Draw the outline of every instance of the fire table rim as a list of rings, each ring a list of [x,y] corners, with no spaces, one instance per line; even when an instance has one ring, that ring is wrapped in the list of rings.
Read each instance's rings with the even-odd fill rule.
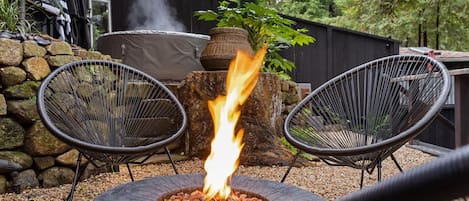
[[[202,188],[204,176],[203,174],[181,174],[179,175],[173,175],[152,177],[120,185],[110,189],[102,193],[95,198],[94,201],[156,201],[164,196],[177,193],[189,189]],[[306,201],[325,201],[321,197],[308,191],[302,189],[288,184],[257,178],[242,176],[233,176],[230,185],[233,189],[243,192],[247,192],[252,194],[257,195],[270,201],[282,201],[297,200]]]

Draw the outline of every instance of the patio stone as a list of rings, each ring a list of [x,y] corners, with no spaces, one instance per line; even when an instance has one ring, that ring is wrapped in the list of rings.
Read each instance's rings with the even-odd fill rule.
[[[20,42],[20,41],[10,39],[0,38],[0,65],[14,66],[18,66],[20,64],[23,59],[23,47]]]
[[[10,86],[22,83],[25,79],[26,81],[26,72],[21,68],[13,66],[7,66],[9,67],[0,68],[0,73],[1,81],[2,85],[6,86]]]
[[[42,57],[46,55],[47,51],[44,47],[39,46],[35,41],[30,40],[28,41],[24,41],[23,44],[24,57]]]
[[[23,143],[25,132],[24,128],[21,125],[10,118],[0,118],[0,149],[10,149],[18,147],[23,145]]]

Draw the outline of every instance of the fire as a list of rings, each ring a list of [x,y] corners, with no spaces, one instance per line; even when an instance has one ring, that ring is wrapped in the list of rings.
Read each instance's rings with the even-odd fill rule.
[[[239,118],[241,113],[240,109],[241,105],[245,102],[256,85],[261,66],[266,50],[265,48],[257,52],[253,58],[247,53],[240,51],[237,52],[237,56],[231,61],[227,76],[226,87],[226,96],[219,96],[214,100],[208,102],[209,109],[214,123],[215,136],[211,144],[211,152],[206,161],[204,166],[206,173],[203,190],[207,200],[214,199],[212,198],[226,200],[231,193],[231,189],[228,184],[230,177],[236,170],[239,164],[239,158],[243,145],[242,140],[244,131],[241,129],[235,134],[235,127]]]

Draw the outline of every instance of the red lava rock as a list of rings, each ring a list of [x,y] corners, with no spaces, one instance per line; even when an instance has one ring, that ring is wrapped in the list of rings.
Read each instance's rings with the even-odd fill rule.
[[[221,200],[214,200],[216,199],[209,200],[205,200],[204,195],[200,190],[196,190],[190,193],[184,192],[182,192],[176,193],[175,195],[171,195],[168,199],[164,199],[164,201],[223,201]],[[254,197],[250,197],[249,195],[235,191],[232,191],[234,192],[230,195],[226,201],[264,201],[264,200]]]

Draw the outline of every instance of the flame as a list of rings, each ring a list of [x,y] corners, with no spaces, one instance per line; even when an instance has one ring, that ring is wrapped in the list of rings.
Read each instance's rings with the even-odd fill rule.
[[[242,104],[246,101],[257,83],[258,77],[263,59],[266,52],[266,48],[262,48],[253,58],[247,53],[242,51],[238,51],[236,57],[231,61],[227,76],[226,87],[226,96],[219,96],[214,100],[208,102],[209,109],[214,123],[215,136],[211,144],[211,152],[206,161],[204,166],[206,173],[203,190],[207,200],[214,199],[212,198],[226,200],[231,192],[231,188],[227,185],[231,176],[236,170],[239,164],[239,158],[243,145],[242,140],[244,132],[242,128],[235,134],[235,127],[241,113],[240,108]]]

